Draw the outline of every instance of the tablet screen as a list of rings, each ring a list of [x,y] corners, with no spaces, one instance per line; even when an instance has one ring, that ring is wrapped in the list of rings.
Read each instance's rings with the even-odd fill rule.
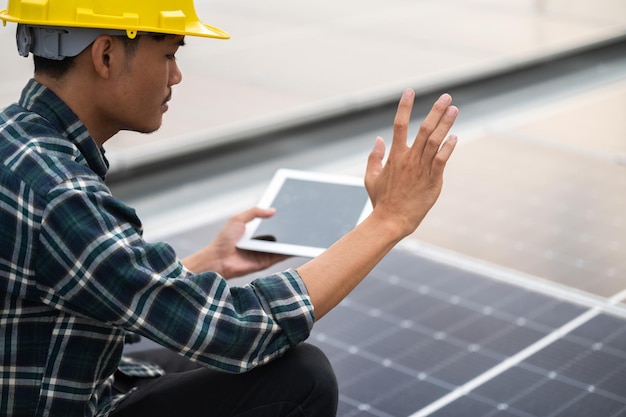
[[[316,256],[356,226],[369,211],[369,198],[360,178],[291,170],[278,170],[259,205],[261,207],[274,207],[277,213],[269,219],[257,219],[247,225],[245,237],[239,242],[238,248],[303,256]]]

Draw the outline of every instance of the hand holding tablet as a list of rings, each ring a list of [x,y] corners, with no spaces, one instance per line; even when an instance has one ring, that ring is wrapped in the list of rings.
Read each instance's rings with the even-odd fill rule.
[[[262,208],[276,208],[276,214],[270,218],[264,219],[258,218],[247,224],[245,234],[236,246],[243,249],[296,256],[313,257],[317,256],[361,222],[371,211],[369,199],[361,178],[348,176],[284,169],[280,169],[275,174],[258,204]]]

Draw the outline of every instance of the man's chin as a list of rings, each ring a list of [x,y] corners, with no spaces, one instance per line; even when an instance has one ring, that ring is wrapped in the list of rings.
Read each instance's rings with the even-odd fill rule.
[[[140,133],[143,134],[150,134],[155,132],[159,130],[162,124],[160,122],[158,125],[152,126],[143,126],[135,127],[124,129],[123,130]]]

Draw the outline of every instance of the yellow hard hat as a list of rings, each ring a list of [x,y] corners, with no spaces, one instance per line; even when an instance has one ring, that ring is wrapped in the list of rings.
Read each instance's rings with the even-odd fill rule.
[[[223,39],[229,39],[229,34],[218,28],[204,24],[199,20],[192,0],[37,0],[8,0],[8,8],[0,11],[0,18],[5,26],[7,21],[25,25],[105,29],[109,29],[126,31],[128,37],[133,38],[140,32],[196,36]]]

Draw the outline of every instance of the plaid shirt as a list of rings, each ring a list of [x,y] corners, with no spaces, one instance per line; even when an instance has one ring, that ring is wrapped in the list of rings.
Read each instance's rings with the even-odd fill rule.
[[[108,165],[104,156],[75,114],[50,90],[31,79],[18,102],[0,113],[0,416],[106,416],[120,399],[111,393],[112,375],[120,363],[125,335],[130,331],[147,337],[198,362],[230,372],[241,372],[270,361],[307,337],[314,319],[311,304],[303,283],[295,271],[288,271],[258,280],[243,288],[229,288],[225,280],[215,273],[192,274],[180,263],[171,247],[163,243],[147,243],[142,238],[141,224],[134,211],[112,196],[103,181]]]

